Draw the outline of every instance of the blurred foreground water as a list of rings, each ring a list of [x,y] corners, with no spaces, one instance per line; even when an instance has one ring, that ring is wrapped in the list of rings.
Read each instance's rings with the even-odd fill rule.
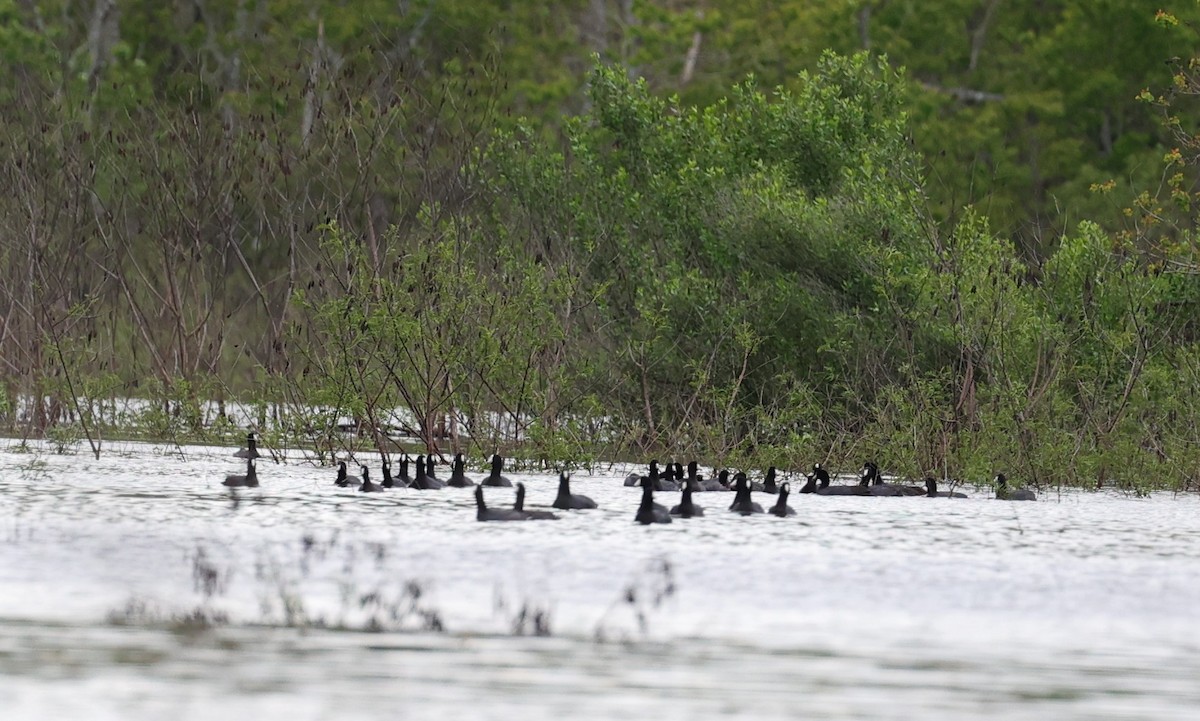
[[[1200,709],[1200,503],[1195,496],[1046,493],[1037,503],[1003,503],[968,487],[969,500],[790,496],[796,517],[738,517],[726,511],[733,494],[696,494],[709,516],[648,528],[632,523],[640,492],[622,485],[625,469],[573,477],[573,491],[594,497],[600,510],[565,512],[554,522],[477,524],[470,490],[368,494],[333,487],[334,472],[294,458],[285,466],[259,460],[261,487],[232,494],[220,481],[241,468],[228,449],[129,444],[116,445],[101,458],[0,450],[0,718],[196,719],[249,717],[301,719],[446,718],[801,718],[1194,719]],[[529,487],[527,506],[547,506],[554,498],[556,475],[508,473]],[[490,505],[510,505],[511,489],[487,489]]]

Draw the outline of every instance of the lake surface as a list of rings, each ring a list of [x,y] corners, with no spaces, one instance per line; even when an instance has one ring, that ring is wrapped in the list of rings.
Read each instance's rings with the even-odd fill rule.
[[[1200,708],[1200,503],[1195,496],[1046,493],[1037,503],[1004,503],[968,488],[970,499],[791,497],[795,518],[730,515],[731,494],[695,494],[710,516],[644,528],[631,521],[641,492],[621,485],[626,469],[573,477],[573,491],[594,497],[600,510],[565,512],[554,522],[477,524],[470,490],[362,494],[333,486],[334,472],[293,457],[286,465],[259,461],[260,488],[233,494],[220,484],[226,473],[241,472],[231,449],[115,444],[97,462],[89,456],[14,451],[11,440],[0,445],[0,718],[203,719],[215,718],[367,719],[400,717],[450,719],[670,718],[1057,719],[1195,719]],[[555,475],[507,473],[528,486],[527,507],[550,505],[557,485]],[[511,489],[487,489],[490,505],[508,506]]]

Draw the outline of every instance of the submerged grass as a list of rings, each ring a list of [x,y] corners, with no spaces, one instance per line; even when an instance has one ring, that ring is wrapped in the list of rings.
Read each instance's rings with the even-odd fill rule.
[[[381,567],[389,552],[382,543],[357,544],[344,542],[336,531],[323,540],[308,532],[300,538],[298,553],[287,558],[265,550],[258,555],[253,574],[259,606],[257,616],[239,619],[221,606],[235,576],[235,568],[219,563],[203,544],[199,544],[187,555],[196,603],[170,608],[148,597],[135,595],[104,615],[109,625],[157,627],[187,634],[234,625],[376,633],[453,633],[444,611],[438,605],[429,582],[417,578],[365,580],[358,567],[364,562]],[[666,558],[653,558],[622,585],[614,599],[595,624],[592,638],[596,643],[627,642],[648,637],[652,618],[677,591],[673,564]],[[501,628],[511,636],[552,637],[552,605],[527,594],[511,600],[498,591],[492,608]],[[322,608],[322,586],[331,579],[315,577],[317,565],[339,563],[339,570],[332,582],[336,585],[337,608]]]

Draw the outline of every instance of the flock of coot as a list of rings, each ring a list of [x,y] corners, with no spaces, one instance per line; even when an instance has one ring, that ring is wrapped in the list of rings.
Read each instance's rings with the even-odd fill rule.
[[[625,485],[642,488],[642,497],[634,518],[641,524],[670,523],[673,517],[690,518],[704,515],[704,510],[692,498],[696,492],[734,492],[729,511],[745,515],[764,513],[763,507],[752,500],[752,492],[776,495],[776,502],[764,512],[783,517],[796,514],[788,504],[791,484],[777,481],[776,466],[769,467],[761,482],[750,480],[744,472],[735,472],[731,480],[729,471],[722,469],[714,479],[699,475],[697,461],[689,462],[686,475],[680,463],[671,463],[660,469],[657,461],[650,461],[646,475],[632,473],[625,480]],[[523,483],[516,483],[516,501],[512,509],[487,507],[483,487],[513,487],[514,483],[503,475],[503,457],[493,454],[489,474],[477,482],[466,475],[463,454],[455,455],[449,479],[443,480],[435,476],[435,463],[422,455],[416,458],[414,475],[409,475],[410,459],[402,455],[398,475],[394,476],[386,459],[382,465],[382,477],[379,483],[372,482],[368,466],[360,465],[360,476],[350,476],[345,461],[339,462],[335,486],[356,487],[362,492],[380,492],[390,488],[434,490],[446,487],[474,487],[477,521],[549,520],[558,518],[552,511],[525,510],[524,506],[525,488]],[[923,487],[884,482],[876,464],[868,460],[863,466],[858,484],[833,486],[829,472],[816,462],[799,493],[821,495],[866,496],[912,496],[966,498],[965,494],[954,491],[940,491],[934,478],[925,478]],[[233,455],[247,461],[246,474],[227,475],[222,485],[233,487],[258,487],[255,460],[260,457],[253,432],[247,436],[247,446]],[[598,506],[591,498],[570,492],[570,477],[562,473],[553,507],[562,510],[594,509]],[[1026,488],[1009,489],[1004,473],[998,473],[994,480],[997,500],[1026,501],[1037,500],[1034,492]],[[653,500],[655,492],[681,492],[681,503],[669,509]]]

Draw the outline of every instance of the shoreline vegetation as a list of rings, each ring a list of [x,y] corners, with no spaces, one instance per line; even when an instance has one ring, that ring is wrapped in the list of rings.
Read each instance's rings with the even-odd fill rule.
[[[914,140],[916,84],[879,54],[825,52],[806,70],[768,91],[753,79],[728,81],[705,103],[659,92],[629,64],[593,56],[577,106],[551,123],[512,95],[505,62],[517,49],[445,43],[454,53],[412,59],[385,42],[354,43],[354,32],[318,25],[296,58],[271,45],[212,35],[221,19],[140,18],[164,24],[168,37],[131,42],[143,2],[111,22],[97,13],[88,41],[0,0],[0,45],[13,72],[0,88],[0,166],[7,192],[0,201],[0,432],[83,445],[98,457],[110,434],[172,440],[241,439],[251,427],[271,444],[308,442],[321,454],[345,450],[344,418],[353,423],[358,448],[386,448],[394,424],[429,452],[507,455],[547,463],[694,457],[719,466],[857,465],[867,457],[902,477],[991,478],[999,468],[1035,487],[1200,489],[1200,268],[1194,231],[1194,166],[1200,154],[1189,103],[1200,87],[1195,69],[1179,63],[1157,92],[1143,91],[1143,113],[1162,112],[1162,126],[1138,138],[1161,159],[1162,181],[1147,182],[1118,214],[1072,217],[1034,249],[997,230],[989,205],[935,198],[935,162]],[[110,425],[99,409],[117,398],[144,399],[136,415]],[[224,420],[233,404],[253,409],[245,423]],[[1155,23],[1174,34],[1180,22],[1160,11]]]

